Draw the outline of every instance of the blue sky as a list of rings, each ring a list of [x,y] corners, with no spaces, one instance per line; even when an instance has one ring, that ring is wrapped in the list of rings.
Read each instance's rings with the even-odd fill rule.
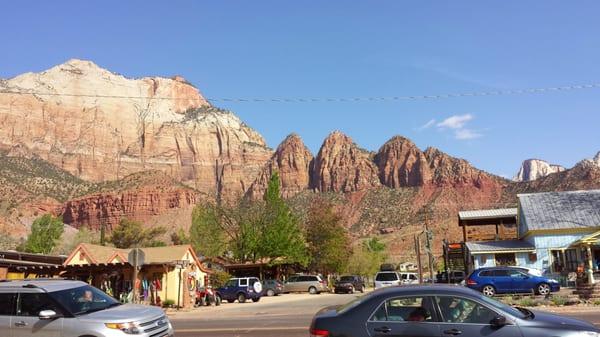
[[[88,59],[108,69],[131,77],[183,75],[208,97],[276,97],[350,97],[428,95],[464,92],[550,87],[574,84],[600,83],[600,30],[598,2],[526,1],[485,2],[479,1],[287,1],[14,1],[4,3],[0,15],[0,77],[5,78],[29,71],[40,71],[72,58]],[[232,110],[265,137],[270,146],[276,147],[287,134],[295,132],[301,135],[311,150],[316,153],[325,137],[333,130],[342,130],[367,150],[376,150],[387,140],[397,134],[410,138],[421,148],[435,146],[452,155],[467,159],[478,167],[496,174],[513,176],[523,159],[534,157],[569,166],[600,151],[600,88],[532,95],[516,95],[385,102],[253,103],[221,103],[216,105]]]

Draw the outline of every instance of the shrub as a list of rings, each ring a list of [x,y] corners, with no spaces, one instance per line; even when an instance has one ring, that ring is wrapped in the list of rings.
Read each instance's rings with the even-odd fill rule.
[[[538,305],[539,304],[535,299],[527,297],[526,297],[518,301],[518,305],[522,307],[533,307]]]
[[[600,299],[594,299],[592,303],[594,305],[600,306]]]
[[[174,306],[175,302],[174,300],[170,299],[165,299],[162,303],[164,308],[170,308]]]
[[[552,296],[550,300],[552,304],[558,306],[562,306],[566,304],[568,299],[562,296]]]

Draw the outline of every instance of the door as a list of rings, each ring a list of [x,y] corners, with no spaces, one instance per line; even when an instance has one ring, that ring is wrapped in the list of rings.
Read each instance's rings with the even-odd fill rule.
[[[298,278],[297,276],[293,276],[288,279],[285,284],[285,292],[292,292],[296,291],[295,289],[295,285],[297,282]]]
[[[438,321],[433,307],[433,303],[430,297],[409,296],[407,297],[394,298],[384,301],[367,322],[367,329],[370,337],[404,337],[408,336],[415,337],[439,337],[440,333]]]
[[[227,300],[231,300],[236,299],[236,296],[235,291],[238,283],[238,279],[231,279],[220,289],[220,293],[223,299]]]
[[[299,282],[297,282],[297,289],[296,291],[304,292],[308,291],[309,287],[313,284],[310,282],[314,279],[309,276],[300,276],[299,278]]]
[[[504,269],[492,270],[492,275],[493,283],[498,293],[503,292],[508,292],[512,291],[512,280],[509,274],[509,270]]]
[[[12,337],[11,326],[11,317],[13,320],[16,312],[16,294],[8,293],[0,293],[0,336]]]
[[[59,318],[44,320],[39,319],[39,312],[43,310],[52,310],[60,315],[64,315],[61,310],[50,297],[47,293],[22,293],[18,295],[17,315],[12,317],[13,337],[25,337],[29,336],[52,337],[58,337],[62,336],[63,324],[64,318]]]
[[[530,292],[533,287],[531,284],[529,276],[522,272],[517,270],[509,270],[509,275],[511,278],[511,290],[517,292]]]
[[[490,322],[500,315],[493,310],[478,302],[466,298],[450,296],[438,296],[436,299],[436,305],[438,306],[441,317],[440,328],[442,337],[446,337],[463,336],[468,337],[475,336],[498,337],[507,337],[522,336],[517,326],[511,323],[502,327],[493,327]]]

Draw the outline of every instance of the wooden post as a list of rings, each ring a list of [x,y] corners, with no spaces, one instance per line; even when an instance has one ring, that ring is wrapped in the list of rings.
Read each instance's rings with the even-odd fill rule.
[[[591,245],[587,243],[586,247],[588,258],[588,283],[590,284],[594,284],[595,282],[593,274],[593,263],[592,259]]]
[[[422,278],[422,269],[420,251],[420,244],[418,234],[416,234],[414,235],[415,247],[416,255],[417,259],[418,269],[419,283],[422,283],[423,279]]]

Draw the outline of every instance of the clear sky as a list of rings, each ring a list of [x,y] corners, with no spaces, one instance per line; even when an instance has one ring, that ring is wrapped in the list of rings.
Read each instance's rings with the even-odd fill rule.
[[[28,71],[40,71],[73,58],[89,59],[103,67],[130,77],[183,75],[209,98],[346,97],[427,95],[463,92],[548,87],[576,84],[600,83],[600,3],[593,1],[568,2],[564,1],[291,1],[120,1],[9,1],[3,3],[0,12],[0,77],[7,78]],[[215,104],[233,111],[264,136],[271,147],[276,147],[288,133],[297,132],[315,154],[331,130],[342,130],[364,148],[375,151],[387,140],[397,134],[410,138],[421,148],[435,146],[452,155],[467,159],[479,168],[501,175],[513,176],[523,159],[536,157],[569,167],[600,150],[600,88],[531,95],[515,95],[384,102],[244,103]]]

